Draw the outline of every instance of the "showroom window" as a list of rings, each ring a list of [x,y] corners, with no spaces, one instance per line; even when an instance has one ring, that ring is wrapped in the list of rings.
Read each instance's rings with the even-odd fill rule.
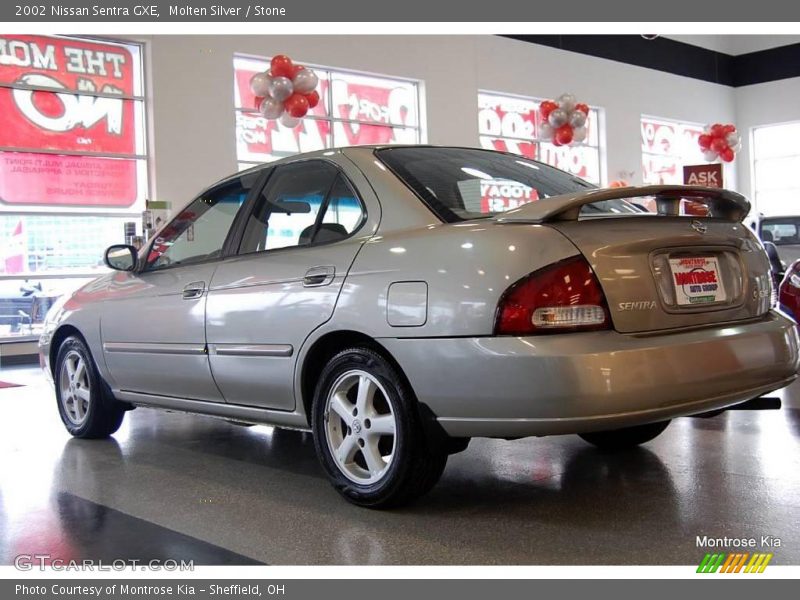
[[[758,127],[753,130],[753,186],[756,211],[765,215],[797,215],[797,202],[800,195],[800,183],[797,178],[797,174],[800,170],[800,151],[796,142],[800,133],[800,122],[795,122]]]
[[[264,118],[254,109],[254,98],[249,86],[250,78],[257,72],[263,72],[269,68],[269,59],[238,55],[234,57],[234,84],[237,156],[240,168],[271,161],[295,154],[334,147],[370,144],[416,144],[424,141],[420,118],[420,83],[413,80],[385,77],[314,65],[310,65],[319,77],[320,103],[312,109],[296,128],[287,128],[276,121]]]
[[[587,121],[587,137],[585,142],[566,146],[559,147],[540,139],[540,119],[538,109],[543,99],[531,98],[482,91],[478,95],[478,112],[480,143],[483,148],[510,152],[541,161],[571,173],[600,186],[602,179],[600,130],[601,110],[592,106]]]
[[[139,223],[148,189],[141,46],[134,44],[66,37],[0,34],[0,112],[3,116],[3,126],[0,130],[0,338],[36,335],[41,325],[42,310],[59,296],[106,270],[101,259],[106,246],[126,240],[126,223]]]
[[[683,184],[683,165],[706,164],[697,139],[704,129],[703,124],[687,123],[646,116],[641,116],[642,169],[643,184]]]

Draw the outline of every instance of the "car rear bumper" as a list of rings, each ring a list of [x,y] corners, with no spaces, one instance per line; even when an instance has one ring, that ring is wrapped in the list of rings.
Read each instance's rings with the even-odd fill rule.
[[[525,337],[380,339],[406,373],[419,400],[428,406],[449,435],[463,437],[511,437],[573,433],[622,427],[706,412],[737,404],[789,384],[798,374],[798,336],[794,323],[774,311],[762,320],[691,331],[637,336],[608,331]]]

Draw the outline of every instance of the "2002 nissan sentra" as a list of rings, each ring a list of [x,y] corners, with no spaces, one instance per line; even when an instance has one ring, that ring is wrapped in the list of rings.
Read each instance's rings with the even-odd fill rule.
[[[440,477],[449,454],[463,450],[471,437],[516,437],[576,433],[601,448],[633,446],[655,438],[674,417],[714,411],[747,401],[792,382],[798,367],[798,339],[792,322],[775,310],[768,261],[760,243],[741,222],[750,206],[740,194],[716,189],[669,186],[599,190],[564,172],[515,155],[472,149],[412,146],[347,148],[292,157],[231,176],[203,192],[165,226],[139,254],[129,246],[111,246],[105,257],[114,271],[61,300],[48,315],[40,347],[47,370],[54,378],[60,416],[72,436],[94,438],[113,434],[127,410],[140,405],[222,417],[233,421],[312,430],[319,459],[335,487],[351,502],[371,507],[397,505],[427,492]],[[705,203],[710,215],[699,219],[679,215],[682,200]],[[638,198],[657,206],[658,213],[642,210]]]

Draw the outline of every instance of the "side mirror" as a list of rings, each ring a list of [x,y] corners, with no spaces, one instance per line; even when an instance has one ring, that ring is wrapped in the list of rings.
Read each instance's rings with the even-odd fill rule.
[[[118,244],[110,246],[105,252],[104,257],[104,262],[109,268],[120,271],[133,271],[137,264],[138,257],[136,248],[129,245]]]

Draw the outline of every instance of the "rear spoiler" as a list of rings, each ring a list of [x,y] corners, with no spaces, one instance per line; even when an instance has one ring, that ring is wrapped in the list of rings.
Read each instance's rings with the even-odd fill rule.
[[[650,197],[654,197],[659,215],[670,216],[680,216],[680,200],[685,199],[704,203],[709,207],[709,217],[733,221],[742,221],[750,210],[750,202],[739,193],[723,189],[698,186],[668,185],[653,185],[621,188],[607,188],[566,194],[542,199],[502,213],[495,218],[500,223],[541,223],[557,221],[577,221],[584,205],[610,200]]]

